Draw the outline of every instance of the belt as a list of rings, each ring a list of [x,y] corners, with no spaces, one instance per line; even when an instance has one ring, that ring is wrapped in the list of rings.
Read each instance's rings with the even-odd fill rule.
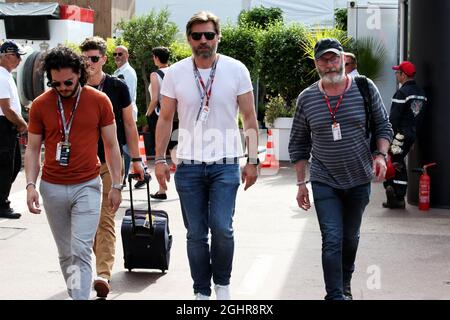
[[[238,164],[239,162],[239,157],[235,157],[233,158],[223,158],[215,161],[207,162],[206,162],[195,160],[179,159],[179,163],[188,164],[199,164],[204,165],[223,164]]]

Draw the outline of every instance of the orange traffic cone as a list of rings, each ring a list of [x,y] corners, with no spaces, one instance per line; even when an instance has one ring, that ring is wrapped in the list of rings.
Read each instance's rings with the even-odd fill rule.
[[[268,128],[268,135],[266,149],[266,154],[264,162],[261,165],[262,168],[277,168],[279,167],[279,163],[275,156],[274,145],[273,141],[272,130]]]
[[[144,136],[142,135],[140,135],[139,138],[139,156],[141,157],[144,168],[147,168],[147,158],[146,153],[144,140]]]

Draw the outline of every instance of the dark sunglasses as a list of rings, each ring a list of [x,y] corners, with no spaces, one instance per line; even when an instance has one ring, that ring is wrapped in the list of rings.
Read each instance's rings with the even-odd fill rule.
[[[89,59],[94,63],[97,63],[101,57],[99,56],[87,56],[84,58]]]
[[[47,84],[48,86],[53,88],[57,88],[61,86],[61,82],[57,81],[53,81],[55,82],[48,82]],[[62,82],[66,87],[68,87],[72,86],[74,82],[71,80],[66,80]]]
[[[216,34],[215,32],[192,32],[191,35],[192,39],[197,41],[201,39],[201,38],[203,34],[207,40],[213,40],[215,38]]]
[[[124,54],[121,52],[117,52],[119,53],[114,52],[113,55],[114,57],[118,56],[120,57]]]

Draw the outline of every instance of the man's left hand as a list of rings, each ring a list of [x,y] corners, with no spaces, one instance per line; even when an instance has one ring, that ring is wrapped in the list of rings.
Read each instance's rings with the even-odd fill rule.
[[[246,182],[245,183],[244,191],[251,187],[256,181],[258,176],[258,167],[259,166],[248,163],[244,168],[242,172],[241,179],[242,177],[242,183]]]
[[[116,188],[111,188],[110,192],[109,190],[108,198],[110,207],[113,212],[116,212],[118,209],[122,200],[121,190],[115,189]]]

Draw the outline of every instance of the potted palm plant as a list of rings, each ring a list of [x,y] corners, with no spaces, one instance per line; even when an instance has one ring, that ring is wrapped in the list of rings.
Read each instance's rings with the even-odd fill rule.
[[[288,105],[283,97],[279,96],[269,98],[266,108],[265,121],[267,127],[273,129],[272,131],[274,144],[274,150],[278,160],[285,161],[290,160],[288,149],[289,138],[295,111],[295,104]]]

